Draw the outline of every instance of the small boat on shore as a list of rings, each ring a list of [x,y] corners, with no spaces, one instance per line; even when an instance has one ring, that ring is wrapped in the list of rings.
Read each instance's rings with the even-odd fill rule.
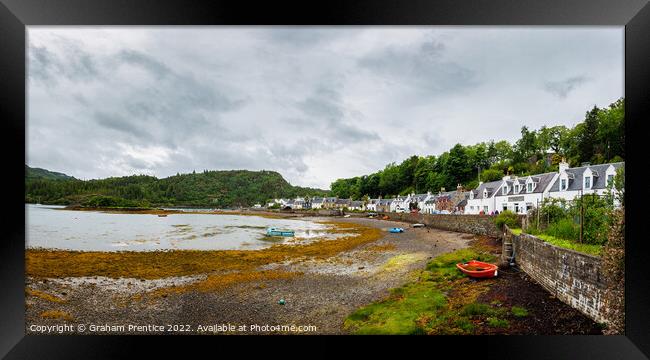
[[[419,223],[415,223],[417,224],[413,224],[412,227],[415,228],[421,228],[425,227],[425,224]]]
[[[404,231],[404,229],[403,228],[399,228],[395,227],[390,229],[389,228],[389,232],[394,233],[403,233]]]
[[[284,236],[291,237],[295,234],[293,230],[285,229],[280,229],[273,227],[267,229],[267,231],[266,235],[269,236]]]
[[[456,266],[462,272],[471,277],[478,278],[489,278],[496,277],[498,273],[498,266],[492,264],[479,261],[475,260],[473,260],[463,263],[457,263]]]
[[[158,214],[158,217],[167,217],[167,214]]]

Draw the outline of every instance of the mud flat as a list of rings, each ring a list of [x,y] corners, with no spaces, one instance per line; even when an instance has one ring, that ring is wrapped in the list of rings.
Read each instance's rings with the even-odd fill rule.
[[[27,332],[31,334],[30,325],[83,324],[103,325],[97,331],[83,334],[144,333],[175,333],[196,334],[199,324],[208,334],[253,333],[282,333],[333,334],[344,333],[342,325],[347,315],[359,307],[385,297],[390,289],[409,281],[414,270],[421,269],[432,257],[466,247],[474,236],[426,228],[412,228],[403,223],[359,218],[336,218],[340,231],[356,231],[356,236],[298,246],[279,246],[263,250],[188,252],[173,251],[160,253],[155,259],[143,258],[143,254],[90,254],[67,252],[27,251],[26,313]],[[407,230],[399,234],[388,233],[387,228],[402,226]],[[128,324],[145,326],[135,331],[128,331]],[[149,331],[146,325],[161,325]],[[47,270],[60,265],[60,271]]]

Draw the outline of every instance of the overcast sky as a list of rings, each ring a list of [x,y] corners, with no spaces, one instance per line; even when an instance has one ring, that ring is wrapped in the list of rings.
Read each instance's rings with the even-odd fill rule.
[[[575,125],[593,105],[606,106],[623,96],[624,27],[358,27],[28,27],[28,78],[27,164],[85,179],[140,174],[164,177],[178,173],[222,169],[277,170],[293,185],[327,188],[334,179],[371,173],[411,155],[438,155],[458,143],[467,145],[490,140],[517,140],[522,125],[535,129],[545,125]]]

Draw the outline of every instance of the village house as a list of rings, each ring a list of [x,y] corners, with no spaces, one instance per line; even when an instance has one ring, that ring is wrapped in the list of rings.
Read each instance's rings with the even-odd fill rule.
[[[369,199],[365,206],[366,210],[374,212],[377,212],[378,210],[377,208],[379,203],[381,199],[381,197],[377,198],[379,199]]]
[[[348,206],[348,210],[355,210],[359,211],[364,210],[364,206],[363,201],[351,201],[350,205]]]
[[[290,200],[286,200],[281,206],[281,209],[286,210],[290,210],[294,209],[294,200],[292,199],[288,199]]]
[[[482,212],[488,214],[496,210],[496,202],[495,196],[504,184],[504,180],[499,180],[486,183],[481,182],[477,188],[469,192],[469,196],[465,210],[465,214],[479,214]]]
[[[422,212],[425,207],[425,202],[434,196],[430,193],[432,192],[428,192],[425,194],[411,194],[409,204],[411,204],[407,208],[407,210],[414,209],[412,208],[417,208],[419,212]]]
[[[321,208],[326,209],[332,209],[336,207],[336,205],[337,197],[324,197],[323,200],[321,207]]]
[[[380,197],[379,201],[376,206],[377,212],[390,212],[391,209],[392,199],[381,199]]]
[[[611,163],[596,165],[587,165],[573,168],[569,168],[568,164],[563,161],[559,166],[559,175],[550,188],[549,197],[571,200],[578,198],[584,194],[591,194],[606,195],[610,190],[610,186],[613,182],[618,170],[624,168],[624,162]]]
[[[341,209],[345,208],[349,208],[351,206],[352,200],[350,199],[336,199],[335,204],[335,208]]]
[[[495,196],[496,210],[500,211],[508,210],[520,214],[526,214],[531,210],[539,206],[545,198],[548,198],[550,188],[559,175],[554,172],[534,175],[518,178],[514,176],[507,176],[503,178],[503,184],[497,192]]]
[[[323,205],[323,200],[325,200],[321,197],[313,197],[311,200],[311,208],[314,209],[322,209]]]
[[[420,211],[421,212],[425,214],[434,214],[436,209],[436,196],[434,195],[430,197],[424,202],[424,203]]]
[[[392,199],[392,201],[390,205],[390,212],[409,212],[410,195],[406,195],[408,196],[397,196],[396,198]]]

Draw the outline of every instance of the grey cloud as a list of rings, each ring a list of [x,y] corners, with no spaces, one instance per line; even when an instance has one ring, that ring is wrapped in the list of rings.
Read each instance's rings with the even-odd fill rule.
[[[335,143],[355,142],[359,141],[376,140],[380,137],[374,132],[361,129],[351,124],[352,120],[349,115],[350,111],[343,102],[340,93],[332,87],[323,86],[319,86],[314,93],[296,104],[297,108],[301,110],[306,117],[303,121],[293,121],[313,129],[318,129],[329,136],[331,141]]]
[[[445,45],[434,40],[429,40],[417,46],[401,47],[391,46],[371,53],[359,60],[359,66],[369,69],[377,74],[388,78],[394,81],[402,82],[423,90],[440,94],[454,92],[479,84],[475,72],[452,61],[443,60]]]
[[[140,52],[132,50],[123,50],[117,54],[117,58],[123,62],[140,66],[156,75],[159,79],[171,73],[171,71],[166,65],[161,62],[156,60],[151,57],[144,54]]]
[[[561,81],[549,81],[544,84],[544,90],[552,94],[561,99],[565,99],[569,93],[581,85],[590,80],[590,79],[585,76],[574,76]]]
[[[193,170],[214,169],[277,170],[293,184],[328,187],[332,179],[362,175],[414,155],[438,155],[457,142],[469,144],[490,139],[517,139],[523,118],[530,129],[549,123],[571,126],[584,115],[584,103],[606,106],[622,94],[622,30],[528,29],[479,29],[293,27],[172,29],[142,28],[62,29],[55,27],[29,29],[28,164],[87,178],[127,175],[142,172],[162,177]],[[591,79],[565,74],[600,74]],[[540,102],[541,90],[554,95]]]
[[[133,122],[128,120],[119,114],[112,113],[112,114],[101,112],[94,112],[94,118],[97,124],[106,128],[114,130],[128,135],[140,140],[150,140],[151,138],[150,134],[138,126]]]
[[[55,81],[54,74],[59,74],[61,70],[61,65],[50,51],[46,47],[30,46],[29,49],[29,58],[28,73],[30,78],[50,83],[49,82]]]
[[[268,40],[276,43],[299,47],[320,45],[323,43],[345,36],[350,36],[360,30],[330,27],[327,28],[319,27],[291,26],[293,27],[275,27],[263,32],[263,37]]]
[[[62,57],[50,51],[44,46],[36,46],[30,45],[28,55],[29,76],[35,80],[42,81],[51,85],[56,84],[58,77],[63,77],[73,81],[87,81],[95,79],[98,75],[98,67],[95,60],[92,55],[81,49],[79,45],[66,39],[60,49],[63,53]]]

